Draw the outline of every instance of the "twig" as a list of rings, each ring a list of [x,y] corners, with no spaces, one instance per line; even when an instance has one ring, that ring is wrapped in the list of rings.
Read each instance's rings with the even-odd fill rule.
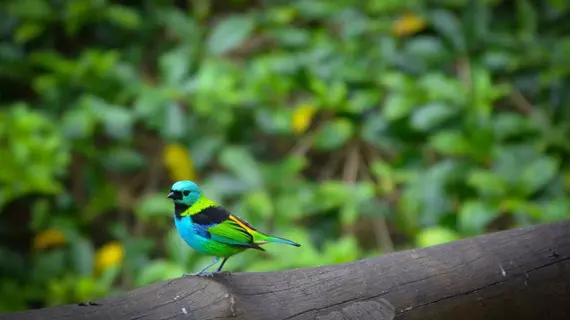
[[[522,94],[518,89],[514,88],[510,96],[511,99],[514,105],[518,111],[526,115],[528,115],[532,113],[533,112],[533,108],[531,104]]]
[[[354,184],[357,179],[360,162],[360,157],[358,143],[354,143],[349,146],[348,154],[344,166],[342,179],[347,182]]]
[[[337,168],[343,158],[344,158],[342,153],[333,153],[329,159],[323,167],[319,174],[318,179],[322,181],[323,180],[329,179],[334,173],[335,168]]]
[[[312,145],[313,141],[313,135],[311,134],[307,134],[300,139],[291,150],[291,154],[297,156],[304,156],[309,150]]]
[[[390,234],[386,221],[384,217],[380,217],[373,220],[374,229],[374,233],[377,241],[378,246],[385,252],[394,252],[394,245],[392,240]],[[368,161],[370,167],[374,161],[376,156],[375,155],[370,148],[365,148],[370,152],[365,153],[365,157]],[[370,169],[365,172],[368,180],[373,182],[376,180],[371,176]]]

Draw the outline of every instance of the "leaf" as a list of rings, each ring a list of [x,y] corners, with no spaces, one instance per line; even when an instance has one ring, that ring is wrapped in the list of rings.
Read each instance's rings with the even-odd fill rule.
[[[482,196],[489,196],[500,197],[505,195],[507,191],[508,186],[506,182],[501,177],[490,171],[482,170],[475,170],[471,172],[467,178],[467,184],[473,187],[477,190],[478,194]]]
[[[461,23],[450,11],[442,9],[436,9],[432,14],[430,18],[431,25],[440,33],[451,42],[454,48],[455,49],[460,52],[465,52],[466,48],[466,44]]]
[[[442,131],[434,135],[429,137],[429,145],[437,151],[444,154],[455,155],[460,155],[467,154],[471,150],[469,141],[459,132],[449,130],[451,131]]]
[[[84,100],[82,101],[89,110],[94,113],[103,124],[106,132],[110,136],[116,139],[124,139],[129,138],[132,134],[134,122],[134,117],[132,112],[128,109],[122,106],[114,105],[108,103],[101,98],[94,96],[86,96]]]
[[[173,207],[172,203],[166,196],[166,194],[158,193],[146,196],[135,205],[134,211],[138,218],[145,220],[150,220],[160,218],[172,217],[173,213]]]
[[[319,185],[317,191],[317,195],[318,203],[316,203],[321,210],[325,210],[341,206],[347,200],[350,195],[349,185],[344,183],[340,181],[326,181]]]
[[[472,200],[466,202],[462,205],[458,215],[458,226],[460,231],[468,235],[477,235],[483,233],[486,226],[500,214],[497,209],[481,201]]]
[[[227,169],[242,181],[250,188],[256,189],[263,185],[263,181],[258,163],[248,151],[243,147],[231,146],[225,148],[221,153],[219,159],[223,167]]]
[[[291,121],[291,125],[293,129],[293,132],[297,134],[304,133],[310,125],[316,110],[314,106],[307,104],[301,104],[295,108],[293,112]]]
[[[71,139],[84,139],[91,136],[93,133],[97,124],[97,117],[93,113],[88,111],[83,108],[75,108],[71,109],[68,109],[63,115],[61,122],[61,129],[67,138]]]
[[[28,22],[20,25],[17,29],[14,36],[16,43],[22,44],[27,42],[33,40],[39,36],[44,32],[45,28],[44,26],[37,23]]]
[[[410,56],[422,58],[422,59],[427,61],[432,60],[443,60],[447,54],[442,42],[441,39],[433,36],[416,36],[407,41],[405,45],[406,51]]]
[[[536,34],[538,22],[537,15],[536,11],[531,2],[527,0],[518,0],[517,3],[517,17],[519,28],[519,33],[523,38],[531,40]]]
[[[253,192],[248,194],[243,201],[248,211],[249,212],[263,218],[269,218],[274,215],[274,210],[272,200],[267,192],[259,190],[260,191]]]
[[[191,147],[192,161],[196,168],[202,168],[210,163],[217,152],[223,145],[224,142],[221,137],[216,135],[212,136],[205,136],[200,139],[200,143],[193,144]]]
[[[457,113],[457,109],[448,105],[442,103],[432,102],[421,107],[414,112],[411,117],[411,123],[412,127],[418,130],[423,131],[428,131],[439,125],[453,116]]]
[[[192,158],[187,148],[180,144],[171,143],[166,145],[163,150],[163,164],[167,167],[171,181],[188,180],[192,180],[192,181],[196,179],[196,174],[193,163]]]
[[[141,17],[139,15],[138,11],[128,7],[120,5],[114,4],[106,7],[106,14],[108,19],[118,25],[127,29],[135,29],[139,27],[142,23]]]
[[[353,261],[357,260],[360,255],[360,248],[357,241],[356,237],[351,237],[345,236],[333,242],[328,242],[325,246],[324,250],[324,254],[327,258],[327,263],[330,264],[344,263]]]
[[[448,228],[438,226],[424,229],[416,236],[416,243],[418,247],[427,247],[445,243],[455,241],[460,238],[458,234],[453,230]]]
[[[548,182],[551,181],[558,172],[559,162],[551,157],[544,156],[539,158],[523,169],[521,177],[521,186],[524,190],[529,195],[536,192],[545,187]]]
[[[161,259],[159,260],[155,260],[149,263],[136,278],[135,285],[138,287],[148,285],[163,280],[174,278],[178,278],[187,271],[183,269],[181,265],[165,260]]]
[[[113,172],[131,172],[141,170],[147,163],[148,159],[136,150],[129,148],[125,146],[119,146],[115,147],[112,147],[107,150],[101,154],[101,162],[106,170]]]
[[[414,34],[422,30],[426,27],[426,21],[420,16],[414,13],[407,13],[397,19],[392,25],[392,33],[398,36],[405,36]]]
[[[157,11],[156,18],[161,25],[165,26],[168,31],[174,35],[179,37],[193,45],[198,39],[200,35],[200,29],[197,21],[185,12],[174,6],[161,6],[160,10]]]
[[[352,124],[349,120],[345,119],[334,119],[334,120],[327,122],[316,131],[314,140],[314,144],[316,148],[324,150],[332,150],[337,149],[344,145],[354,134],[354,128]]]
[[[210,52],[217,55],[222,54],[235,48],[242,44],[252,33],[256,24],[252,17],[244,15],[233,15],[225,19],[216,26],[210,36],[207,45]]]
[[[410,114],[415,106],[413,102],[403,94],[397,93],[389,93],[382,109],[382,114],[387,121],[395,121],[400,119]]]
[[[179,265],[184,266],[188,265],[191,249],[184,241],[180,236],[175,228],[168,231],[165,241],[165,246],[168,253],[169,258]]]
[[[173,139],[181,138],[185,135],[187,131],[186,122],[185,123],[186,118],[184,112],[183,114],[182,108],[178,102],[172,102],[166,105],[165,112],[165,123],[162,129],[163,135],[168,138]]]
[[[16,17],[19,19],[40,20],[44,19],[49,20],[54,13],[48,1],[42,0],[23,0],[21,1],[12,1],[8,3],[6,10],[9,15]]]
[[[186,46],[180,46],[166,52],[160,56],[159,61],[160,71],[166,85],[174,86],[176,87],[181,85],[188,75],[191,59],[192,58],[190,49]]]
[[[554,199],[543,205],[541,210],[540,221],[546,223],[558,221],[568,219],[569,214],[570,210],[570,201],[562,198],[557,198],[559,199]]]
[[[79,275],[84,276],[91,275],[93,271],[94,259],[94,249],[90,241],[84,238],[80,237],[76,237],[72,243],[71,249],[72,251],[72,260],[76,271]]]

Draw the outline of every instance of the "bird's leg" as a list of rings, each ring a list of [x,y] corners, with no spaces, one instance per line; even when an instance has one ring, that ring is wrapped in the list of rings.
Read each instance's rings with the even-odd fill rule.
[[[218,257],[214,257],[212,260],[212,262],[204,267],[203,269],[198,272],[194,274],[184,274],[184,276],[189,276],[193,275],[198,276],[204,275],[202,276],[210,276],[213,274],[211,273],[205,273],[206,270],[218,262],[220,258]]]
[[[223,258],[222,262],[218,268],[216,272],[220,272],[222,269],[225,263],[228,259],[230,257],[224,257],[224,260]]]

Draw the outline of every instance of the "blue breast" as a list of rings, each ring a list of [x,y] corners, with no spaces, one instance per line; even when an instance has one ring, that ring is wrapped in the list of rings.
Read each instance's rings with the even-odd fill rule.
[[[174,218],[175,225],[179,234],[184,241],[191,247],[195,250],[199,252],[205,254],[209,254],[204,251],[210,238],[210,234],[206,230],[209,226],[203,226],[194,224],[189,216],[185,216],[180,218],[181,219]]]

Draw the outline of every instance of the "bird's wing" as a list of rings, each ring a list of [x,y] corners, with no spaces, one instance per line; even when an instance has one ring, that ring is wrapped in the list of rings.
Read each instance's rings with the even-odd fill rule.
[[[193,223],[200,227],[207,233],[206,236],[213,240],[232,245],[248,247],[265,251],[259,245],[255,244],[252,232],[256,230],[249,224],[243,220],[233,215],[223,208],[219,206],[213,206],[203,209],[198,213],[191,216]]]

